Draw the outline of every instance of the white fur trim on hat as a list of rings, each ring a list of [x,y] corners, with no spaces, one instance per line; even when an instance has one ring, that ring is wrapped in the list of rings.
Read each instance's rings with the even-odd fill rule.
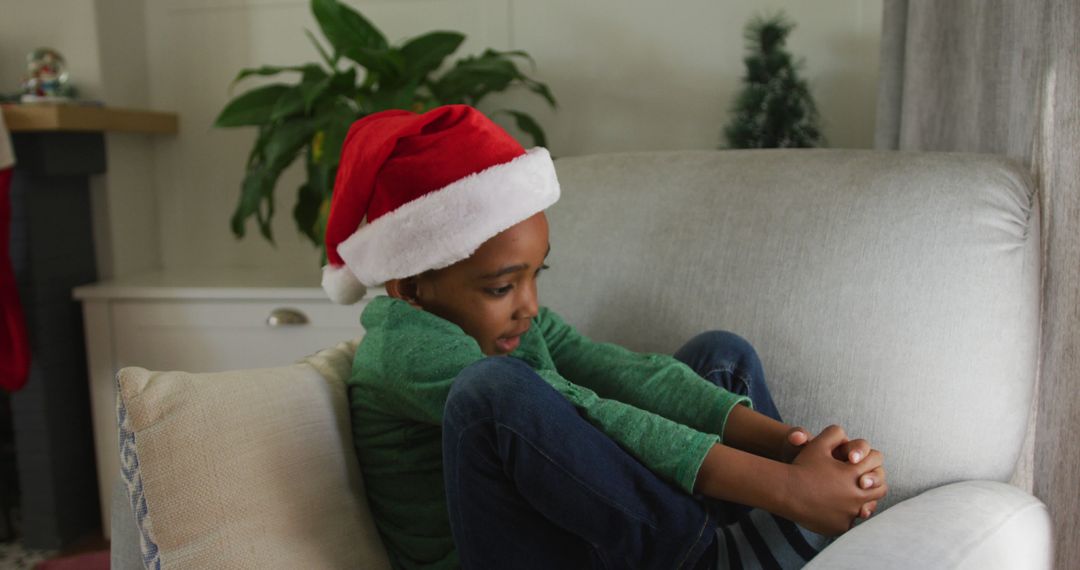
[[[334,267],[326,264],[323,268],[322,281],[322,287],[334,303],[348,305],[358,302],[366,294],[366,288],[356,278],[346,266]]]
[[[551,157],[545,148],[536,147],[510,161],[465,177],[403,205],[359,229],[339,244],[337,251],[359,282],[369,286],[376,286],[390,279],[410,277],[429,270],[445,267],[469,257],[488,239],[554,204],[559,199],[560,189]]]

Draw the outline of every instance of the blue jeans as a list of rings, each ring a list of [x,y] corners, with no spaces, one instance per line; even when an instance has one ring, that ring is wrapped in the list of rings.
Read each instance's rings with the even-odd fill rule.
[[[717,517],[740,506],[706,503],[661,479],[579,415],[573,406],[522,361],[510,357],[491,357],[466,368],[457,376],[447,401],[443,425],[444,474],[452,532],[464,568],[694,568],[715,565]],[[702,376],[728,390],[751,397],[755,409],[779,419],[776,408],[765,385],[760,361],[748,342],[729,332],[708,332],[696,337],[674,354]]]

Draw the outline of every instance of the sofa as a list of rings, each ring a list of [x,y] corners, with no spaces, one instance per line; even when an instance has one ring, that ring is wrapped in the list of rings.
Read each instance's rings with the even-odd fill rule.
[[[1040,319],[1040,239],[1037,197],[1025,170],[1003,158],[983,155],[842,150],[758,150],[618,153],[557,159],[563,198],[549,210],[552,250],[540,287],[541,300],[590,337],[644,351],[669,353],[701,330],[722,329],[738,332],[757,348],[784,420],[817,431],[834,422],[883,451],[891,490],[874,515],[838,539],[809,564],[814,568],[1051,568],[1053,544],[1048,510],[1027,489]],[[344,386],[356,339],[284,367],[203,375],[126,369],[117,375],[125,481],[117,482],[112,523],[113,567],[289,567],[304,559],[306,567],[389,567],[362,494],[362,476],[352,460]],[[310,410],[326,424],[280,455],[296,458],[324,438],[326,448],[313,458],[328,468],[290,465],[279,469],[222,467],[220,456],[254,456],[271,444],[239,449],[251,441],[275,442],[309,420],[285,419],[277,390],[326,393]],[[260,402],[254,409],[265,437],[243,424],[215,419],[213,405],[229,406],[228,398]],[[217,393],[180,415],[184,403],[228,384],[242,395]],[[193,442],[190,424],[233,442]],[[319,493],[300,490],[308,477],[320,477]],[[319,501],[326,502],[321,515],[295,514]],[[304,497],[276,514],[266,510],[295,496]],[[261,483],[294,491],[268,494],[253,487]],[[174,399],[154,400],[183,384]],[[303,520],[286,528],[266,521]],[[258,481],[236,484],[258,470]]]

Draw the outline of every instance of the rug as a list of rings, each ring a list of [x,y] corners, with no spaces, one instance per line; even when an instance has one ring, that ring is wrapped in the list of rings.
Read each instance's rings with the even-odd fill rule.
[[[51,559],[39,563],[34,570],[109,570],[110,566],[110,553],[107,549],[102,551],[91,552]]]
[[[56,556],[56,551],[38,550],[30,550],[23,547],[19,542],[12,541],[0,543],[0,570],[33,570],[37,564],[51,557]]]

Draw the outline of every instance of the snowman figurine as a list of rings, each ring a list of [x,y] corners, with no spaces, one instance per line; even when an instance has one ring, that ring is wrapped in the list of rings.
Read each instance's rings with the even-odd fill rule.
[[[39,48],[27,55],[27,71],[23,84],[23,94],[21,98],[22,102],[67,101],[73,97],[74,91],[69,82],[69,76],[63,56],[55,50],[50,48]]]

